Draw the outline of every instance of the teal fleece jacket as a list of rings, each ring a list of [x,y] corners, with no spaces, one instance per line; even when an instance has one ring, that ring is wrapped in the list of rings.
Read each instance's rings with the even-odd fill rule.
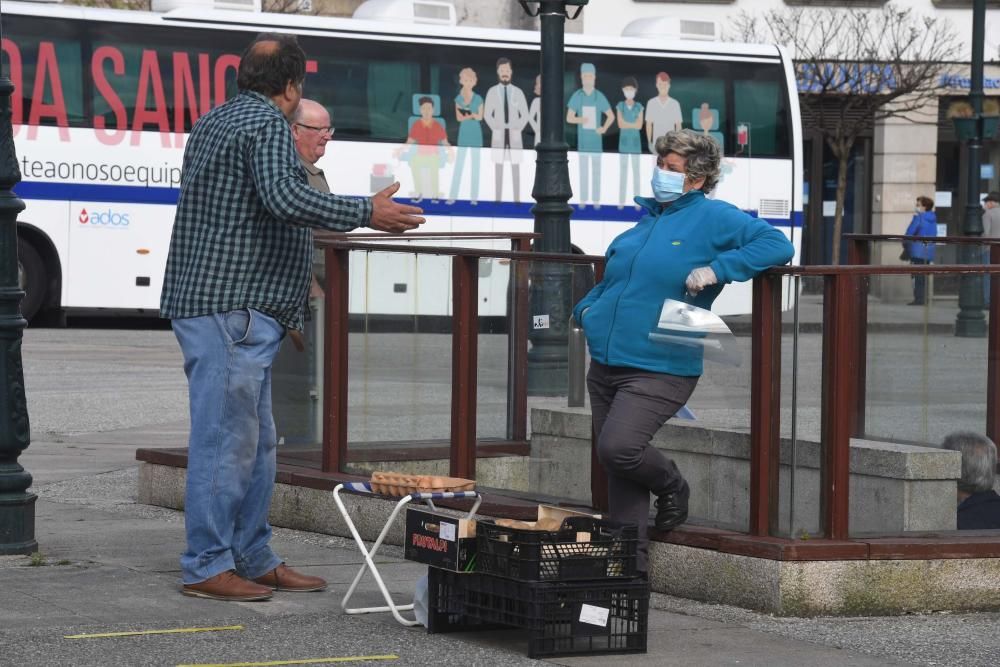
[[[787,263],[794,256],[793,246],[781,231],[725,202],[706,198],[700,190],[691,190],[666,207],[652,199],[636,197],[635,201],[647,211],[636,225],[616,238],[607,250],[604,278],[574,307],[573,316],[584,329],[592,358],[602,364],[684,376],[702,375],[701,349],[650,341],[649,335],[656,327],[664,300],[670,297],[708,310],[726,283],[748,280],[766,268]],[[686,297],[685,280],[693,268],[711,266],[719,284],[708,287],[695,297]]]

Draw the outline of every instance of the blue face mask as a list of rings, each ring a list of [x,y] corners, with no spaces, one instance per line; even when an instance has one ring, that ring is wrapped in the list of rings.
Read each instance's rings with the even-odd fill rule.
[[[651,182],[653,194],[657,202],[664,203],[671,202],[677,199],[683,194],[683,190],[685,175],[681,173],[664,170],[656,166],[654,170]]]

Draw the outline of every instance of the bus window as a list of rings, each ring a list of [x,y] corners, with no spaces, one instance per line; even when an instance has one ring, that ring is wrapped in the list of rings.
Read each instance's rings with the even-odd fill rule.
[[[659,59],[613,56],[572,54],[567,60],[567,75],[573,79],[566,91],[567,99],[580,87],[580,67],[585,62],[594,65],[596,72],[596,88],[603,92],[613,111],[624,99],[622,87],[626,77],[633,77],[639,85],[634,99],[643,106],[643,126],[640,135],[642,153],[650,151],[646,125],[652,123],[653,139],[679,126],[707,133],[718,141],[726,154],[731,152],[730,135],[735,131],[729,117],[728,94],[730,63],[676,59]],[[608,153],[619,152],[619,129],[616,121],[603,136],[603,152]],[[571,147],[576,147],[576,126],[568,125],[567,140]]]
[[[161,28],[150,29],[137,38],[134,29],[122,24],[103,24],[92,36],[92,67],[95,85],[93,107],[95,119],[101,119],[108,130],[158,131],[179,133],[189,131],[197,118],[237,93],[236,78],[239,56],[245,45],[239,33],[220,39],[206,39],[203,31],[184,32]]]
[[[754,157],[781,156],[788,155],[788,136],[787,111],[780,81],[738,80],[734,82],[734,107],[735,119],[738,124],[747,124],[749,143],[743,154]]]
[[[687,76],[685,67],[675,67],[669,95],[678,100],[681,107],[683,128],[693,129],[697,132],[707,134],[719,142],[725,154],[733,152],[730,138],[732,131],[728,122],[727,107],[726,82],[724,76]],[[695,69],[693,73],[702,74]],[[723,72],[713,72],[719,75]]]
[[[411,94],[421,92],[419,58],[414,54],[406,55],[414,46],[402,44],[399,50],[387,50],[367,41],[302,38],[301,43],[308,56],[316,60],[316,74],[307,74],[304,89],[305,96],[322,104],[331,111],[338,138],[400,143],[405,141],[411,109]],[[395,57],[388,60],[387,53]]]
[[[652,59],[570,53],[567,57],[567,83],[565,91],[567,101],[580,86],[580,67],[585,62],[595,65],[597,90],[602,91],[613,109],[624,99],[621,88],[626,77],[634,77],[639,85],[634,99],[643,105],[644,123],[653,122],[654,136],[674,128],[679,119],[681,127],[708,134],[721,143],[725,156],[744,155],[747,148],[739,144],[738,125],[746,124],[751,138],[753,155],[757,157],[790,157],[790,144],[788,111],[783,94],[783,71],[779,65],[673,58]],[[603,152],[608,153],[618,152],[620,130],[615,122],[603,136]],[[575,125],[567,124],[567,142],[572,149],[577,146]],[[669,76],[666,97],[662,97],[658,81],[663,73]],[[642,152],[650,151],[645,126],[641,132]]]
[[[366,105],[369,111],[373,137],[378,139],[403,142],[407,135],[409,119],[412,114],[412,95],[420,92],[419,69],[415,63],[393,62],[374,62],[369,65]]]
[[[81,126],[88,123],[84,98],[83,75],[84,57],[77,24],[24,17],[5,19],[5,36],[3,40],[4,67],[16,87],[12,97],[13,119],[14,124],[57,125],[62,127]]]

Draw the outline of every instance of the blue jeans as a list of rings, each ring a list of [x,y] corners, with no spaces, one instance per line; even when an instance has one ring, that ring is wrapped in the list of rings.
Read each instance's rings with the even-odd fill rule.
[[[198,583],[231,569],[250,579],[263,575],[283,562],[270,549],[271,528],[267,519],[274,484],[276,468],[276,433],[271,411],[271,365],[286,330],[274,319],[255,310],[243,309],[205,316],[172,320],[172,326],[184,356],[184,368],[188,379],[191,421],[185,502],[186,550],[180,559],[184,584]]]

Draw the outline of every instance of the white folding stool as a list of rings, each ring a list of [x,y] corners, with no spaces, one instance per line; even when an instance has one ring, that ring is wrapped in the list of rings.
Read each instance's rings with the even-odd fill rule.
[[[334,488],[334,500],[365,560],[341,602],[342,610],[348,614],[357,614],[390,611],[398,622],[406,626],[419,625],[418,621],[405,618],[399,612],[413,610],[414,604],[399,605],[394,602],[376,566],[374,559],[376,553],[404,506],[414,501],[422,501],[436,511],[433,501],[438,500],[475,498],[475,502],[465,517],[470,519],[481,504],[482,498],[477,491],[441,492],[415,492],[400,498],[371,549],[367,550],[364,543],[348,513],[339,493],[344,490],[358,494],[373,494],[370,482],[341,483]],[[367,568],[371,572],[387,605],[377,607],[351,608],[347,606]]]

